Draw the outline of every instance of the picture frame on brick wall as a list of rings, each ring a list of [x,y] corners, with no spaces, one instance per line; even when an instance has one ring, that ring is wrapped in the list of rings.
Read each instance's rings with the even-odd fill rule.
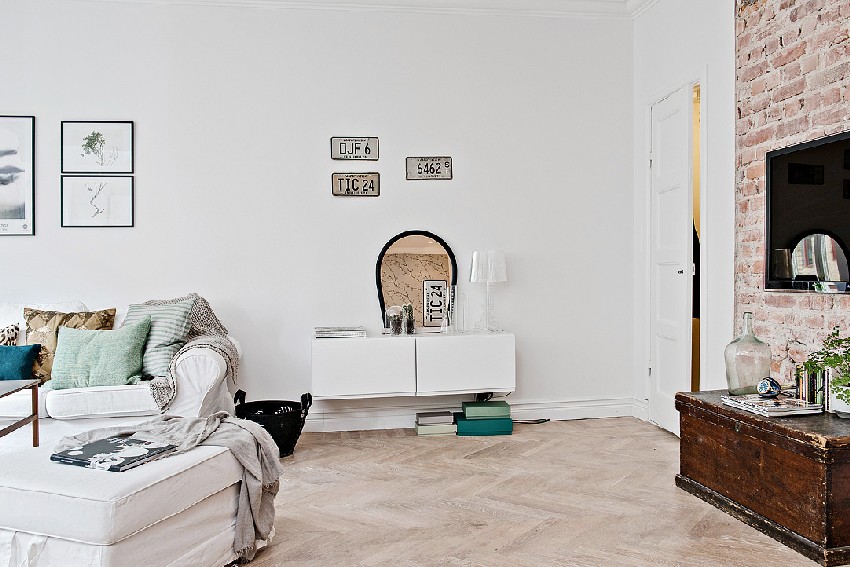
[[[8,116],[2,115],[0,119],[0,235],[34,235],[35,171],[35,116]]]
[[[63,174],[84,174],[88,175],[105,174],[134,174],[134,121],[61,121],[61,170]]]

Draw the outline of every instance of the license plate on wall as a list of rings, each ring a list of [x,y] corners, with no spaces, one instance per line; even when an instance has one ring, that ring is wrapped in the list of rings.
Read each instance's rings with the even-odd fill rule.
[[[428,327],[434,327],[441,326],[444,317],[445,317],[448,303],[447,298],[447,281],[443,280],[425,280],[423,283],[423,326]]]
[[[441,156],[439,157],[410,157],[406,158],[406,180],[448,180],[452,179],[452,158],[447,156]]]
[[[380,196],[380,174],[376,172],[368,173],[332,173],[332,194],[335,196]]]
[[[378,137],[331,137],[331,158],[335,160],[363,160],[374,161],[378,160],[379,152],[378,141]]]

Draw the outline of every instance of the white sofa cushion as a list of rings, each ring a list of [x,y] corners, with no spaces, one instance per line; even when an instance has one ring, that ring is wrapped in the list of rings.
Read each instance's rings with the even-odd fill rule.
[[[46,396],[46,409],[49,416],[56,419],[68,419],[102,417],[123,417],[156,415],[160,412],[147,383],[141,383],[136,385],[103,386],[79,388],[73,388],[49,391]]]
[[[2,455],[6,466],[0,467],[0,528],[62,538],[99,545],[112,544],[189,507],[241,480],[242,468],[229,451],[224,447],[203,446],[120,473],[103,471],[52,462],[48,459],[54,445],[45,443],[41,447],[16,450]]]
[[[47,311],[57,311],[65,313],[72,312],[84,312],[88,310],[84,303],[76,301],[71,302],[47,303],[26,303],[22,304],[16,303],[6,303],[0,302],[0,327],[5,327],[14,323],[17,323],[19,327],[19,332],[17,344],[22,345],[26,344],[26,321],[23,314],[23,308],[26,307]]]

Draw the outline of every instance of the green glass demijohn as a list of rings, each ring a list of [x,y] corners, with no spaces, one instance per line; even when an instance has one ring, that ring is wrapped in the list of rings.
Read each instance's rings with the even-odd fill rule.
[[[757,392],[756,387],[759,382],[770,375],[771,353],[770,346],[756,337],[753,331],[752,324],[753,317],[751,312],[745,312],[743,316],[743,329],[742,334],[730,343],[725,350],[726,375],[729,393],[733,395],[753,394]]]

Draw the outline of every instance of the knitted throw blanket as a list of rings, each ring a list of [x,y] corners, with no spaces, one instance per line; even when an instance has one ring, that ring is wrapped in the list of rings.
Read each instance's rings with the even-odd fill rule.
[[[161,415],[137,425],[117,426],[92,430],[70,437],[63,438],[56,448],[57,452],[115,435],[131,435],[136,438],[176,445],[176,451],[167,455],[185,452],[199,445],[221,446],[228,448],[243,467],[243,472],[237,510],[233,549],[242,564],[253,559],[259,542],[268,541],[273,529],[275,515],[274,500],[279,488],[279,478],[283,471],[279,461],[279,449],[271,437],[260,425],[250,421],[232,418],[225,412],[218,412],[206,418],[188,418],[166,415]]]
[[[220,354],[225,360],[227,367],[225,379],[231,379],[235,385],[237,379],[239,356],[237,349],[227,337],[228,331],[216,316],[206,299],[193,292],[189,295],[168,300],[153,300],[145,302],[145,305],[159,305],[175,303],[193,298],[194,303],[189,316],[191,324],[189,335],[190,340],[179,350],[173,358],[167,375],[155,378],[149,382],[152,395],[161,411],[165,411],[175,398],[177,390],[177,384],[174,377],[175,361],[183,354],[194,348],[208,348]]]

